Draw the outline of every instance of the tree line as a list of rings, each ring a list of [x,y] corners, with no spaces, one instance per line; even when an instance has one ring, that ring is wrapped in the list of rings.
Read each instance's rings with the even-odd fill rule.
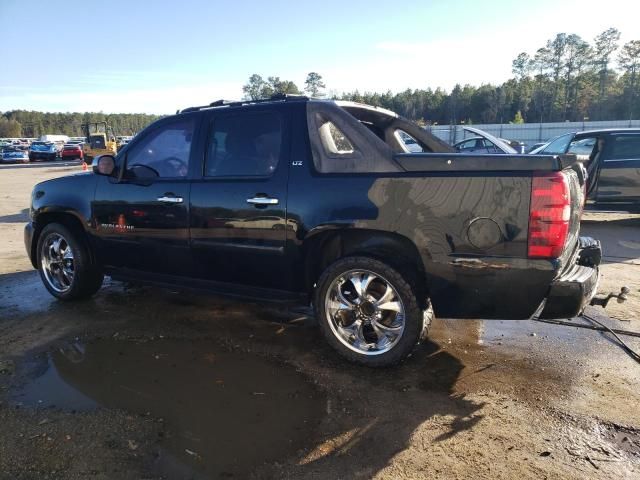
[[[411,89],[396,93],[389,91],[383,93],[354,91],[327,95],[332,98],[355,101],[388,108],[406,117],[428,124],[556,122],[568,121],[640,119],[640,40],[632,40],[621,46],[619,30],[610,28],[595,37],[591,43],[574,34],[560,33],[534,52],[521,52],[512,63],[513,77],[500,85],[485,84],[478,86],[457,84],[449,93],[441,88]],[[302,93],[294,82],[274,77],[266,78],[254,73],[242,89],[247,99],[267,98],[275,93]],[[304,92],[314,96],[325,93],[321,74],[310,72],[305,83]]]
[[[85,136],[82,125],[88,123],[105,121],[113,128],[113,132],[117,135],[132,135],[138,132],[151,123],[161,117],[160,115],[142,114],[124,114],[86,113],[54,113],[20,110],[14,110],[1,114],[0,119],[0,138],[31,137],[38,137],[45,134],[61,134],[69,136]]]

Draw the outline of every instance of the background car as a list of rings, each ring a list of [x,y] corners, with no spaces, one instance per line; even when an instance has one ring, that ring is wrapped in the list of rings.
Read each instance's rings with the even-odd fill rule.
[[[540,149],[537,154],[552,155],[572,154],[577,156],[587,170],[589,179],[588,184],[588,199],[600,203],[623,203],[640,204],[640,129],[628,128],[620,128],[568,133],[557,137]]]
[[[55,160],[58,155],[58,151],[56,146],[53,142],[33,141],[29,149],[28,156],[30,161],[41,160]]]
[[[497,149],[495,145],[481,137],[473,137],[464,140],[455,144],[456,151],[462,153],[503,153]]]
[[[526,152],[528,154],[535,154],[536,152],[541,150],[548,145],[548,142],[538,142],[536,143],[535,143],[529,147],[528,148]]]
[[[28,152],[16,146],[10,145],[12,146],[4,146],[1,151],[0,158],[1,163],[29,163],[29,156]]]
[[[473,134],[474,136],[463,140],[453,145],[456,151],[460,153],[493,154],[517,154],[518,152],[504,140],[498,138],[481,130],[470,127],[463,127],[464,131]]]
[[[61,158],[66,160],[67,159],[83,159],[84,154],[80,145],[78,144],[73,144],[69,143],[65,144],[61,152]]]

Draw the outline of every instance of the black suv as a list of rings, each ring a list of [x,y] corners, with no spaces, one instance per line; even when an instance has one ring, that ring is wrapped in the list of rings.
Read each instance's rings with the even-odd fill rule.
[[[104,273],[116,278],[209,289],[214,292],[273,301],[313,304],[322,331],[331,345],[347,358],[371,366],[388,365],[402,360],[427,332],[433,313],[450,318],[492,318],[569,317],[580,313],[596,291],[600,244],[578,236],[586,173],[574,157],[502,155],[460,155],[421,128],[387,110],[354,103],[312,100],[302,97],[285,97],[259,102],[221,102],[188,109],[154,123],[138,135],[114,157],[106,155],[95,158],[92,172],[55,179],[34,186],[30,221],[25,230],[26,250],[49,292],[63,301],[89,296],[100,288]]]
[[[588,171],[588,198],[598,203],[631,203],[636,205],[640,204],[640,128],[621,128],[569,133],[557,137],[537,153],[546,155],[563,154],[575,154],[582,160]]]

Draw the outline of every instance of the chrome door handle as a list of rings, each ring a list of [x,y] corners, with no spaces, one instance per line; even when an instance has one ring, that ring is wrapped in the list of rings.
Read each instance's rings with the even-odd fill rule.
[[[263,197],[254,197],[246,200],[247,202],[248,203],[256,205],[276,205],[280,202],[277,198]]]
[[[157,198],[158,202],[169,203],[183,203],[183,197],[167,196],[162,196]]]

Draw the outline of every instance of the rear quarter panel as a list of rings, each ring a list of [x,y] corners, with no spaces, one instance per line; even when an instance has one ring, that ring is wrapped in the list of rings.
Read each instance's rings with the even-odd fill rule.
[[[427,275],[428,292],[438,316],[454,318],[495,318],[518,319],[529,318],[545,298],[557,266],[547,260],[530,260],[526,259],[531,177],[526,172],[495,174],[446,173],[426,176],[403,173],[383,176],[355,175],[320,175],[313,172],[310,177],[302,176],[303,170],[292,169],[288,203],[289,214],[298,225],[296,242],[302,243],[307,236],[326,229],[350,228],[397,233],[413,242],[417,247]]]
[[[527,259],[527,246],[531,176],[485,173],[481,175],[466,174],[461,172],[455,176],[408,177],[376,180],[368,191],[368,198],[376,207],[378,214],[376,220],[361,220],[356,223],[356,227],[391,230],[412,239],[418,248],[427,274],[428,291],[437,314],[444,317],[497,318],[529,318],[545,297],[554,272],[549,261],[531,261]]]

